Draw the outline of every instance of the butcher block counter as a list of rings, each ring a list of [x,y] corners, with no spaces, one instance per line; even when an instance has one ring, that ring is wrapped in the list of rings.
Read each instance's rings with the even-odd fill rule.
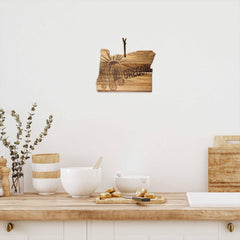
[[[76,199],[78,198],[72,198],[63,192],[55,195],[45,196],[41,196],[32,193],[28,193],[20,196],[2,197],[0,199],[0,220],[24,220],[53,221],[84,220],[198,220],[211,221],[234,220],[240,220],[240,208],[191,208],[188,203],[186,193],[158,193],[163,196],[168,200],[165,204],[147,204],[143,205],[135,204],[95,204],[95,197]]]

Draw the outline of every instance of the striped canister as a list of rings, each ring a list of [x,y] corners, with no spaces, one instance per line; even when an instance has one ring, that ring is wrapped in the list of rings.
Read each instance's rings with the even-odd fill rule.
[[[32,156],[32,168],[33,186],[37,193],[41,195],[48,195],[56,193],[60,183],[60,155],[57,153],[50,153],[46,154],[37,154]]]

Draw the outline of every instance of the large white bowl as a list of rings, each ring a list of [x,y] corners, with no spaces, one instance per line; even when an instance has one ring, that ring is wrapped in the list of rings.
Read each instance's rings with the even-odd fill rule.
[[[97,169],[95,169],[88,167],[71,167],[69,168],[61,168],[61,178],[63,187],[67,193],[73,197],[85,197],[89,196],[96,190],[100,183],[101,179],[101,168]]]
[[[150,178],[149,176],[136,176],[132,175],[134,176],[116,176],[115,178],[115,182],[117,189],[121,192],[125,194],[135,194],[138,189],[143,188],[149,188]]]

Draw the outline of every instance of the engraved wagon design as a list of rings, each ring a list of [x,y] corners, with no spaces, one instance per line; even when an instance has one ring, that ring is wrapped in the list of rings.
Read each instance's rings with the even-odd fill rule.
[[[111,56],[109,50],[105,49],[101,49],[101,57],[99,75],[97,81],[97,91],[102,91],[152,91],[152,72],[151,65],[155,55],[154,51],[138,51],[130,53],[125,56],[119,54]]]

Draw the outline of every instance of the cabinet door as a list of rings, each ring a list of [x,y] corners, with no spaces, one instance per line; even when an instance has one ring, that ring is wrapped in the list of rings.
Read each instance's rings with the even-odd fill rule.
[[[240,221],[225,221],[227,222],[223,221],[225,222],[220,222],[219,225],[219,240],[239,240],[240,238]],[[234,231],[232,232],[229,231],[227,227],[228,223],[233,223],[234,227]]]
[[[88,240],[153,240],[218,240],[218,222],[187,221],[126,221],[104,222],[90,221],[88,226],[89,236]]]
[[[116,240],[120,240],[129,239],[132,237],[132,239],[138,239],[137,235],[140,236],[145,240],[206,240],[218,240],[218,222],[211,222],[189,221],[121,221],[116,221],[115,224],[115,232]]]
[[[183,234],[184,232],[182,228],[182,223],[180,222],[176,223],[172,221],[116,221],[115,224],[115,239],[118,240],[132,239],[133,240],[137,239],[146,240],[183,240]]]
[[[86,221],[67,221],[65,222],[64,223],[64,240],[86,240]]]
[[[14,229],[10,232],[6,232],[6,226],[8,222],[4,221],[0,221],[0,239],[9,240],[63,240],[63,222],[59,222],[33,221],[11,221],[14,225]]]
[[[212,221],[187,221],[189,222],[185,222],[184,236],[184,240],[218,240],[219,235],[218,231],[219,231],[218,225],[219,226],[218,222]]]
[[[114,240],[114,222],[112,221],[87,221],[87,240]]]

